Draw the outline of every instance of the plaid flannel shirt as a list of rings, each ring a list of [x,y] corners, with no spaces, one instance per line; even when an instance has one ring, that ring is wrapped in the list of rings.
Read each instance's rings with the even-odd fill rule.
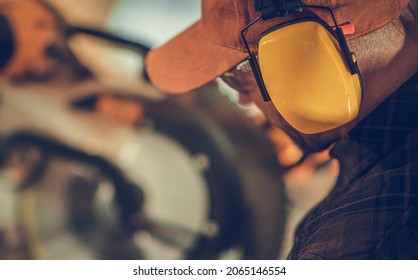
[[[306,216],[296,230],[294,246],[289,254],[288,259],[418,259],[418,96],[418,73],[401,87],[345,137],[336,143],[331,154],[340,161],[340,175],[336,184],[331,193]]]

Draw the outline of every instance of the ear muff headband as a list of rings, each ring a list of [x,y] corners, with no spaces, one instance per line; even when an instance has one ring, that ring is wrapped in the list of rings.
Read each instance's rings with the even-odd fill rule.
[[[304,18],[287,22],[270,28],[262,33],[258,42],[258,58],[247,49],[250,55],[249,60],[261,92],[265,101],[271,100],[275,107],[287,122],[297,130],[306,134],[320,133],[343,125],[354,119],[358,114],[363,94],[361,78],[354,55],[349,50],[341,30],[335,22],[336,32],[324,22],[318,18]],[[242,30],[243,39],[247,47],[244,32],[253,24],[262,17],[259,17]],[[312,7],[314,8],[329,9],[325,7]]]

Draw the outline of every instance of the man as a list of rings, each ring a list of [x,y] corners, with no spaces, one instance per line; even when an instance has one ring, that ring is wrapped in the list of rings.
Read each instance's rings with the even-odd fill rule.
[[[298,227],[293,248],[288,259],[418,259],[418,120],[417,116],[418,104],[418,25],[407,0],[384,0],[378,1],[350,0],[314,0],[298,1],[202,0],[202,19],[168,43],[150,52],[146,61],[149,76],[156,86],[167,92],[178,93],[189,91],[204,85],[219,76],[242,93],[243,99],[254,101],[262,110],[270,122],[284,130],[307,152],[319,151],[335,143],[330,154],[340,161],[341,174],[336,185],[328,197],[310,212]],[[362,88],[362,98],[358,113],[347,123],[313,132],[302,132],[290,124],[291,120],[279,112],[273,101],[265,101],[260,92],[266,90],[254,78],[253,73],[260,74],[255,67],[249,68],[245,61],[249,56],[240,31],[261,14],[255,9],[264,3],[272,3],[273,7],[294,9],[287,16],[258,21],[255,25],[243,32],[247,39],[249,50],[254,57],[258,55],[257,42],[264,30],[299,16],[300,10],[323,20],[334,30],[336,25],[326,8],[317,9],[306,6],[318,6],[330,8],[338,26],[348,22],[355,29],[345,33],[349,50],[356,55],[344,61],[353,60],[354,70],[347,71],[355,76],[357,66],[361,77],[356,80],[357,88]],[[288,10],[282,9],[278,13],[287,14]],[[343,40],[338,39],[342,51]]]

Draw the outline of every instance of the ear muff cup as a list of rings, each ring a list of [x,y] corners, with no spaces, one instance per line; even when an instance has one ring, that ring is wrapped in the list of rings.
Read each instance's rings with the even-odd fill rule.
[[[351,73],[339,43],[337,39],[330,30],[317,20],[306,20],[290,22],[272,28],[264,32],[259,39],[258,50],[259,67],[264,85],[275,107],[289,124],[301,133],[310,134],[323,132],[343,125],[354,119],[358,114],[362,96],[362,87],[360,75]]]
[[[14,52],[14,43],[11,26],[10,25],[6,17],[2,15],[0,15],[0,71],[5,67],[10,60]]]

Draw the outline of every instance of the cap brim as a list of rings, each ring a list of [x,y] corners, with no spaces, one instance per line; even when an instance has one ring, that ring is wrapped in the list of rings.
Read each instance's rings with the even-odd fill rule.
[[[189,28],[165,44],[152,50],[147,54],[146,61],[146,65],[147,73],[154,84],[163,91],[170,93],[182,93],[194,90],[208,83],[240,62],[247,58],[248,54],[244,51],[222,46],[209,40],[207,35],[204,30],[202,22],[198,21]]]

